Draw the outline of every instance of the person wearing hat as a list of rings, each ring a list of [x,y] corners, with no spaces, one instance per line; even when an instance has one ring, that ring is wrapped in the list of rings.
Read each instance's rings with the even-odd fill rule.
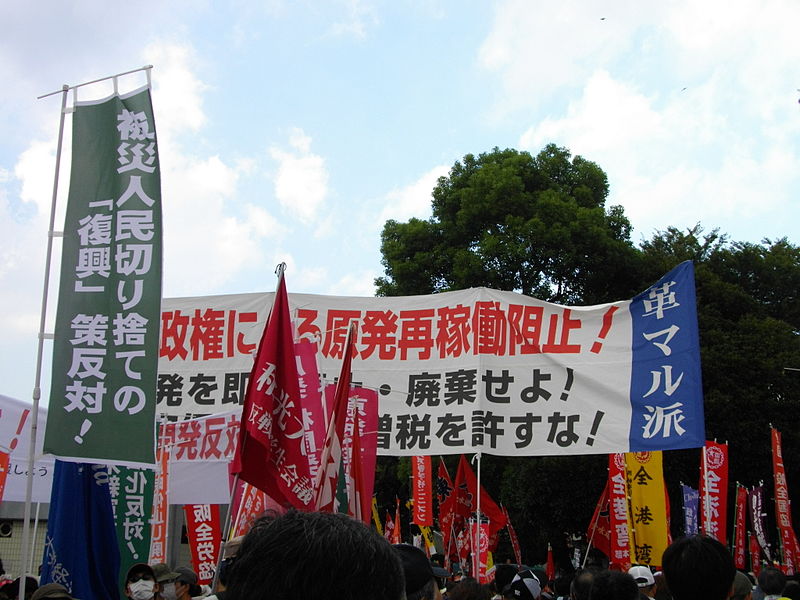
[[[642,565],[634,565],[628,570],[628,574],[635,580],[639,589],[639,594],[640,600],[654,600],[656,594],[657,588],[654,576],[649,567]]]
[[[731,600],[750,600],[752,596],[753,585],[747,575],[742,572],[737,570],[734,578],[733,587],[733,595],[731,596]]]
[[[48,583],[38,588],[31,597],[31,600],[56,599],[73,600],[72,597],[63,585],[56,583]]]
[[[158,563],[152,566],[157,584],[157,592],[160,600],[176,600],[175,582],[179,574],[165,563]]]
[[[441,600],[442,596],[431,564],[423,550],[409,544],[396,544],[392,546],[399,556],[403,569],[405,580],[406,600]]]
[[[198,577],[194,571],[187,567],[178,567],[174,570],[179,574],[175,581],[175,590],[177,600],[190,600],[192,597],[201,595],[201,589],[198,583]]]
[[[155,572],[151,566],[145,563],[138,563],[131,566],[126,575],[125,584],[125,595],[131,600],[153,600],[158,590],[158,584],[156,580]]]

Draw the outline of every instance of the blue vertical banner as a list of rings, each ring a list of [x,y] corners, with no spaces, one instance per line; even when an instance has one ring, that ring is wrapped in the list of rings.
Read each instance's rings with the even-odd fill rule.
[[[41,584],[58,583],[65,586],[72,596],[84,600],[118,600],[118,574],[120,566],[120,559],[110,493],[108,471],[104,465],[65,462],[56,460],[41,577]]]
[[[697,489],[681,484],[684,519],[684,533],[686,536],[698,534],[698,520],[699,498],[699,493]]]
[[[693,264],[686,260],[645,291],[632,299],[629,309],[632,321],[632,365],[630,395],[631,405],[630,448],[632,452],[698,447],[705,444],[705,434],[700,357]]]

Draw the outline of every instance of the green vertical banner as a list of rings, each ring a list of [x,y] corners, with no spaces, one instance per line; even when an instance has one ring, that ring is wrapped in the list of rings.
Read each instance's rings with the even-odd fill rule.
[[[154,463],[156,387],[161,295],[162,233],[160,175],[153,111],[148,87],[136,92],[99,101],[76,103],[73,118],[72,167],[64,233],[59,295],[54,339],[52,381],[44,450],[60,457],[88,459],[104,463]]]
[[[109,465],[109,488],[115,521],[120,560],[119,584],[124,598],[125,579],[128,569],[137,563],[148,562],[151,539],[151,526],[149,521],[153,506],[155,470]]]

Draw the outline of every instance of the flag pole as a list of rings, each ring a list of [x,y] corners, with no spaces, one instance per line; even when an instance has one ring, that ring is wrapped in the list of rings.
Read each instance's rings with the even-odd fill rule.
[[[475,455],[474,459],[477,463],[477,490],[476,492],[478,497],[477,502],[476,518],[477,532],[477,552],[474,553],[475,557],[474,562],[475,568],[474,577],[480,582],[480,551],[482,540],[482,530],[481,523],[482,519],[481,510],[481,460],[482,456],[479,450]]]
[[[61,91],[62,98],[57,146],[48,235],[38,341],[37,357],[34,387],[32,395],[32,409],[26,483],[26,489],[23,522],[23,534],[21,546],[21,567],[24,571],[26,557],[32,544],[30,526],[33,478],[38,427],[39,405],[41,394],[41,378],[44,340],[48,337],[45,332],[50,273],[52,257],[53,238],[62,234],[54,232],[56,205],[65,120],[67,99],[68,85],[64,84]],[[23,572],[21,576],[19,594],[24,597],[26,577],[27,573]]]
[[[234,479],[230,494],[228,506],[226,510],[226,514],[221,545],[211,589],[214,591],[218,583],[219,577],[219,572],[223,558],[223,552],[225,543],[230,536],[232,525],[232,514],[233,502],[239,482],[239,473],[235,473]],[[276,266],[275,270],[278,280],[276,287],[275,299],[277,294],[286,269],[286,262],[281,262]],[[265,328],[268,326],[272,310],[272,306],[265,322]],[[246,438],[239,440],[242,446],[238,451],[243,452]],[[246,425],[243,421],[240,427],[245,427]],[[275,300],[273,298],[273,307]]]

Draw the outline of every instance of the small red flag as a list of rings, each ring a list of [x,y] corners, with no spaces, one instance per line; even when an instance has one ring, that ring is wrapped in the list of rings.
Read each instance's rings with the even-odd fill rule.
[[[247,388],[239,433],[239,439],[231,470],[243,480],[260,489],[276,500],[302,510],[314,510],[314,497],[307,459],[302,448],[304,441],[299,382],[287,293],[282,269],[274,303],[260,343]]]
[[[387,511],[384,532],[385,530],[384,536],[390,543],[393,537],[394,525],[391,515],[389,511]]]
[[[453,483],[450,477],[443,460],[440,459],[437,476],[437,499],[439,506],[439,526],[443,535],[443,542],[445,549],[445,555],[449,557],[451,549],[451,545],[454,541],[453,537],[454,533],[454,507],[455,497]]]
[[[510,517],[506,508],[502,506],[507,522],[507,527],[510,539],[517,563],[519,565],[523,564],[522,561],[521,549],[518,538],[514,529],[511,522]]]
[[[455,482],[456,497],[455,506],[455,512],[467,519],[478,509],[477,499],[478,495],[477,484],[477,479],[465,456],[461,455]],[[488,529],[490,536],[506,526],[506,516],[481,485],[480,494],[480,508],[482,515],[489,519]]]
[[[391,542],[394,544],[402,543],[402,532],[400,516],[400,502],[398,497],[396,500],[396,510],[394,524],[394,529],[392,533],[392,538]]]
[[[553,581],[555,577],[555,569],[553,553],[551,544],[548,542],[547,559],[545,573],[549,581]]]
[[[315,485],[317,510],[321,512],[333,512],[340,466],[342,459],[342,443],[348,411],[351,376],[351,364],[355,333],[355,325],[351,323],[348,333],[340,375],[336,385],[333,404],[333,410],[326,435],[325,445],[322,452],[317,481]]]

